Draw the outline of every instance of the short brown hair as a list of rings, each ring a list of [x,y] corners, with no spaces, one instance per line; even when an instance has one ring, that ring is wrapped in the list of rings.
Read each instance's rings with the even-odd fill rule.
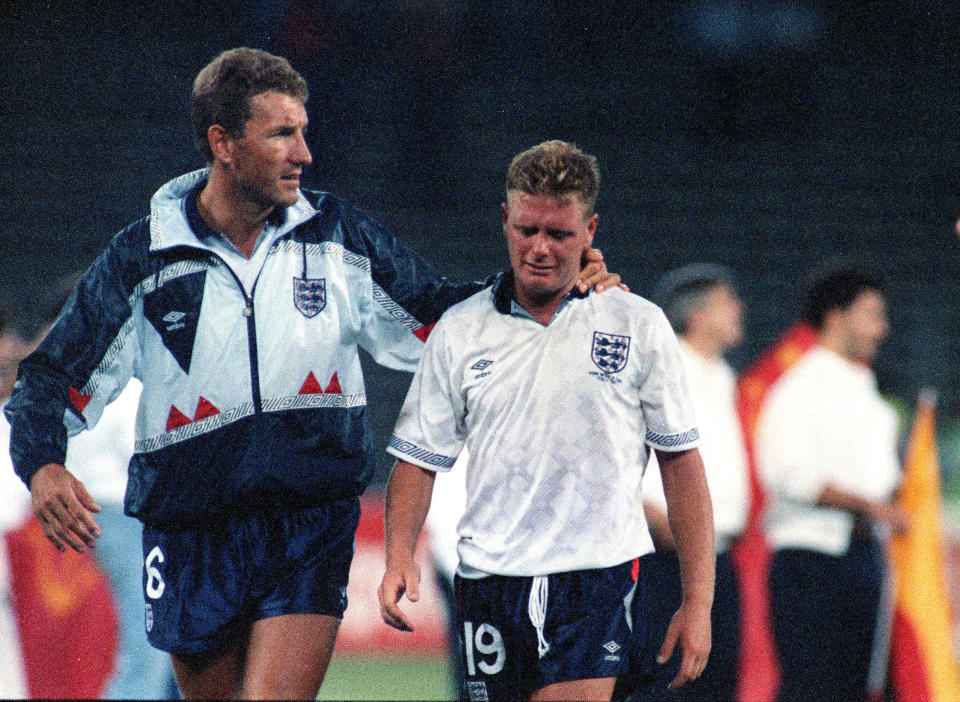
[[[292,67],[286,59],[261,50],[242,47],[222,52],[200,71],[194,82],[192,93],[191,116],[197,146],[209,163],[214,160],[207,136],[208,129],[215,124],[221,125],[233,138],[242,136],[245,124],[251,117],[250,101],[252,97],[265,92],[272,91],[291,96],[306,104],[308,97],[307,83]]]
[[[600,177],[596,158],[582,151],[573,144],[558,140],[550,140],[517,154],[512,160],[508,169],[506,184],[507,191],[515,190],[530,194],[558,196],[575,193],[580,196],[586,207],[587,214],[592,213],[599,189]]]

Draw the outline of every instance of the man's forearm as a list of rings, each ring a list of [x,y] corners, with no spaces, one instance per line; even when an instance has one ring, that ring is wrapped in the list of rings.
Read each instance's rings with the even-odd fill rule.
[[[817,505],[839,509],[864,517],[873,522],[889,524],[896,533],[908,528],[909,519],[895,503],[861,497],[828,484],[823,488],[818,496]]]
[[[435,473],[399,459],[395,465],[387,488],[385,516],[385,535],[386,557],[388,563],[397,558],[410,557],[414,552],[418,536],[423,526],[430,505],[435,477]]]
[[[684,602],[711,606],[713,598],[715,571],[714,536],[711,500],[699,451],[693,449],[676,453],[658,452],[670,528],[675,540],[681,568]]]

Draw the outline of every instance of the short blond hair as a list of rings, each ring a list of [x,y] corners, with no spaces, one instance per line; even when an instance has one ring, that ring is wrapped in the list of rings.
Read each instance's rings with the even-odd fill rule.
[[[591,214],[599,191],[600,176],[596,158],[582,151],[574,144],[558,140],[550,140],[519,153],[512,160],[508,169],[506,184],[506,192],[517,191],[535,195],[549,195],[557,197],[572,194],[579,195],[584,203],[587,215]]]

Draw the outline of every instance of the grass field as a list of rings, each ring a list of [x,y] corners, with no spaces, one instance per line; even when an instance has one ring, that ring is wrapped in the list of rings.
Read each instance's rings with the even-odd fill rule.
[[[455,700],[455,695],[447,660],[441,657],[410,656],[406,657],[373,657],[341,654],[334,656],[317,700]]]

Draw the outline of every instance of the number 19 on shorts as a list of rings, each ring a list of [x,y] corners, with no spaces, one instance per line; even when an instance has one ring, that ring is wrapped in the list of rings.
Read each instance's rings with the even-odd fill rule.
[[[467,675],[475,677],[478,668],[482,674],[495,675],[503,669],[506,661],[506,651],[501,633],[494,626],[482,622],[475,630],[473,622],[467,621],[464,624],[463,638],[467,670]]]

